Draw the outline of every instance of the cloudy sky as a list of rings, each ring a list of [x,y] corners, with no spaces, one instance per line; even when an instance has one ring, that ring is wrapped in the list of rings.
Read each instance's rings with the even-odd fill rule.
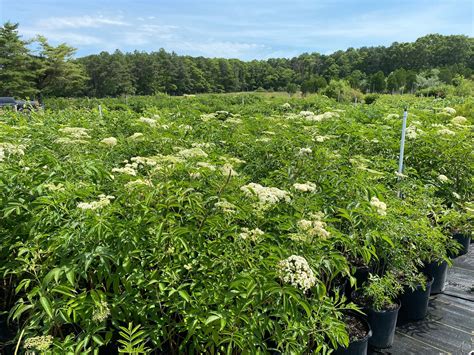
[[[26,39],[38,34],[46,36],[52,44],[65,42],[77,48],[77,56],[118,49],[125,51],[141,50],[152,51],[161,48],[183,54],[199,56],[237,58],[247,60],[274,57],[290,57],[306,52],[318,52],[327,54],[339,49],[377,45],[389,45],[395,41],[412,41],[419,37],[430,33],[474,35],[474,0],[388,0],[222,0],[75,0],[0,0],[0,19],[2,23],[9,21],[20,23],[20,32]]]

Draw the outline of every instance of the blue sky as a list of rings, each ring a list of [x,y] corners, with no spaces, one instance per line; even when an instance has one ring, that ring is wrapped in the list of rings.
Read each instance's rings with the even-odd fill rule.
[[[363,0],[305,0],[220,0],[138,0],[134,1],[116,0],[75,0],[0,0],[0,19],[2,23],[8,20],[20,23],[20,32],[26,39],[38,34],[46,36],[52,44],[65,42],[77,48],[77,56],[119,49],[123,51],[143,50],[151,51],[163,48],[169,51],[197,56],[239,58],[245,60],[295,56],[305,52],[317,52],[328,54],[339,49],[377,45],[389,45],[393,42],[412,41],[419,37],[430,33],[474,35],[474,0],[387,1]]]

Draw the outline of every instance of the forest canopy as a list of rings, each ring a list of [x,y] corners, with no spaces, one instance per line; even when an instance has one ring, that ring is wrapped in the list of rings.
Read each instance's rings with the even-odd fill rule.
[[[172,95],[250,91],[286,91],[291,94],[299,90],[304,94],[345,87],[367,93],[390,93],[417,92],[439,95],[449,86],[459,87],[474,75],[474,38],[463,35],[450,35],[430,34],[410,43],[394,43],[387,47],[383,46],[354,48],[340,50],[328,55],[316,53],[304,53],[296,57],[246,61],[235,59],[194,57],[168,52],[163,49],[150,53],[138,51],[124,53],[118,50],[112,53],[104,52],[79,58],[75,58],[75,49],[64,43],[53,47],[43,35],[30,40],[23,40],[18,31],[19,25],[7,22],[0,29],[0,96],[33,97],[75,97],[79,96],[100,97],[113,97],[123,95],[150,95],[161,93]],[[328,84],[334,87],[327,89]]]

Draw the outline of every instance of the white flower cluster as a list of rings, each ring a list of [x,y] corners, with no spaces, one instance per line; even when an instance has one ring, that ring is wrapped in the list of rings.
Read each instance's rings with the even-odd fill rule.
[[[90,138],[89,134],[88,133],[89,129],[84,128],[80,127],[66,127],[59,129],[59,132],[64,134],[74,139],[86,139]]]
[[[374,207],[375,207],[377,211],[380,215],[384,216],[386,215],[387,205],[383,202],[379,200],[376,196],[373,196],[370,201],[370,204]]]
[[[265,187],[259,184],[255,183],[250,183],[239,188],[244,192],[244,194],[250,197],[256,196],[258,200],[261,207],[263,207],[275,204],[281,201],[290,202],[291,200],[290,194],[286,191],[279,189],[275,187]]]
[[[106,301],[101,301],[99,307],[95,309],[92,316],[92,320],[97,323],[100,323],[106,320],[110,315],[110,310]]]
[[[238,176],[238,173],[234,170],[233,166],[229,163],[225,163],[220,169],[223,175],[226,176]]]
[[[391,113],[392,114],[388,114],[385,118],[387,120],[398,119],[400,118],[399,114]]]
[[[132,166],[133,168],[137,168],[141,166],[153,166],[157,165],[157,161],[153,158],[144,157],[138,156],[134,157],[133,156],[130,160],[132,161]]]
[[[327,239],[330,235],[330,232],[326,230],[327,224],[321,219],[325,216],[320,212],[319,213],[311,214],[310,216],[311,220],[303,219],[298,221],[297,224],[298,229],[305,234],[311,237],[318,237],[323,239]]]
[[[196,165],[201,168],[204,168],[209,170],[214,171],[216,170],[216,166],[206,162],[197,162]]]
[[[239,118],[235,117],[230,117],[232,118],[228,118],[225,122],[235,124],[240,124],[244,122]]]
[[[137,132],[132,135],[127,138],[131,140],[136,140],[141,138],[145,135],[143,133]]]
[[[451,115],[452,115],[456,114],[456,110],[454,108],[448,107],[444,107],[442,111]]]
[[[53,183],[45,183],[47,184],[43,184],[43,187],[52,192],[60,191],[64,191],[65,189],[63,184],[61,183],[57,184],[57,185]]]
[[[207,142],[201,143],[197,142],[195,142],[190,145],[194,148],[210,148],[215,147],[215,143]]]
[[[24,153],[25,147],[24,145],[17,145],[10,143],[0,143],[0,162],[4,160],[7,155],[15,155],[22,156],[26,153]]]
[[[242,239],[247,240],[251,240],[249,241],[255,242],[263,235],[266,233],[264,232],[258,228],[253,229],[251,230],[247,228],[242,228],[242,232],[239,235]]]
[[[317,187],[316,184],[315,184],[311,182],[307,182],[305,183],[297,183],[293,184],[294,189],[303,192],[313,192],[315,191]]]
[[[208,156],[202,149],[198,148],[191,148],[189,149],[184,149],[178,152],[177,154],[178,156],[186,159],[199,158],[204,158]]]
[[[132,164],[128,164],[128,163],[122,168],[113,168],[112,171],[114,173],[118,173],[132,176],[136,176],[137,175],[137,171],[132,166]]]
[[[110,195],[109,195],[102,194],[98,196],[100,200],[96,201],[93,201],[89,203],[87,202],[82,202],[77,205],[78,208],[84,210],[95,210],[108,206],[115,197]]]
[[[457,134],[453,131],[449,129],[445,128],[446,129],[442,129],[438,130],[438,134],[445,135],[453,135]]]
[[[291,105],[287,102],[285,103],[281,106],[281,107],[286,110],[289,109],[291,109]]]
[[[293,255],[283,260],[278,263],[278,271],[280,279],[284,282],[293,285],[293,286],[301,289],[305,292],[315,285],[316,281],[316,278],[313,272],[305,258],[297,255]]]
[[[450,181],[448,180],[450,179],[446,176],[442,174],[441,174],[438,176],[438,180],[443,183]]]
[[[318,122],[327,119],[340,117],[339,113],[337,112],[331,112],[331,111],[320,114],[315,114],[314,112],[310,111],[302,111],[297,115],[292,115],[287,117],[292,118],[302,118],[307,121],[311,121]]]
[[[53,342],[53,337],[49,335],[47,336],[42,336],[32,337],[25,340],[24,344],[24,348],[27,349],[33,349],[38,351],[43,352],[49,349]]]
[[[410,125],[410,126],[406,128],[406,135],[408,139],[416,139],[419,134],[423,132],[415,126],[414,125]]]
[[[312,149],[310,148],[300,148],[299,152],[298,153],[299,156],[304,156],[313,154],[312,153]]]
[[[127,182],[125,185],[125,187],[131,189],[138,187],[145,186],[152,187],[153,185],[153,183],[149,180],[138,179]]]
[[[333,137],[327,136],[316,135],[313,139],[314,140],[317,142],[322,143],[326,141],[327,140],[331,139]]]
[[[115,137],[108,137],[103,139],[99,142],[101,143],[108,146],[112,147],[116,146],[118,141],[117,140]]]
[[[457,116],[455,117],[450,121],[454,124],[461,125],[463,125],[467,123],[467,119],[465,117],[461,116]]]
[[[221,110],[222,111],[217,111],[213,113],[208,114],[204,114],[200,115],[201,120],[205,122],[215,119],[218,119],[223,121],[238,115],[234,115],[231,113],[230,112]]]
[[[225,213],[229,214],[233,214],[236,213],[237,207],[233,204],[224,199],[223,200],[216,203],[215,202],[215,207],[220,209]]]
[[[157,123],[156,119],[144,117],[140,117],[139,120],[139,121],[148,125],[151,127],[156,127]]]

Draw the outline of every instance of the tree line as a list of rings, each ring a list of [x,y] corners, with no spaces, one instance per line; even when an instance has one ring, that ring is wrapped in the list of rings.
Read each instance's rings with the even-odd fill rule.
[[[305,53],[290,59],[285,58],[245,61],[237,59],[212,58],[185,56],[161,50],[149,53],[138,51],[124,53],[118,50],[112,53],[104,52],[79,58],[74,57],[75,49],[66,44],[51,46],[45,37],[40,36],[28,41],[22,39],[18,32],[18,24],[6,22],[0,29],[0,96],[34,97],[49,96],[87,96],[101,97],[127,95],[152,95],[160,92],[174,95],[264,90],[312,93],[325,88],[332,82],[342,81],[353,89],[365,92],[410,92],[443,84],[456,84],[462,77],[471,78],[474,73],[474,38],[462,35],[448,35],[430,34],[410,43],[394,43],[388,46],[352,48],[327,55],[316,53]]]

